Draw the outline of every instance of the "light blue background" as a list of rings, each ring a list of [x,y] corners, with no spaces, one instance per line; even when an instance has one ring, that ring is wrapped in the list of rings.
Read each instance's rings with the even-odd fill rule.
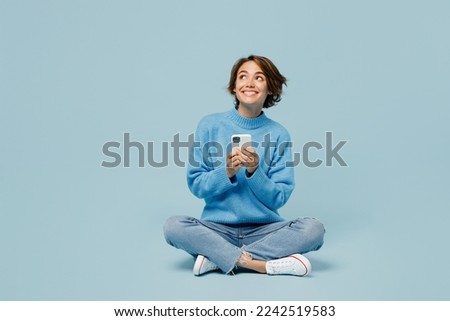
[[[448,12],[450,7],[447,1],[266,1],[0,1],[0,130],[1,138],[0,177],[0,299],[7,300],[450,300],[449,217],[449,159],[450,53]],[[131,168],[102,168],[102,145],[108,141],[122,141],[124,132],[129,132],[132,139],[144,143],[170,141],[177,132],[184,140],[204,114],[231,109],[232,99],[225,91],[231,66],[238,58],[254,53],[270,57],[290,81],[281,104],[266,113],[289,128],[297,153],[307,141],[325,142],[325,131],[332,131],[334,141],[349,140],[339,153],[350,166],[308,168],[303,165],[296,167],[297,189],[281,212],[284,217],[311,216],[319,218],[327,227],[326,244],[319,252],[309,254],[314,270],[310,277],[272,277],[244,272],[233,277],[215,273],[196,278],[191,274],[192,260],[188,255],[165,244],[161,227],[168,216],[179,214],[199,216],[203,203],[190,194],[185,183],[185,169],[172,164],[166,168],[138,167],[135,153]],[[323,158],[323,151],[310,155]]]

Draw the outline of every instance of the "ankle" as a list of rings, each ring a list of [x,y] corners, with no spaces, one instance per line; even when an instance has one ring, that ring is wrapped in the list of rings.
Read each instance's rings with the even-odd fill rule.
[[[248,253],[247,252],[243,252],[239,258],[237,262],[237,266],[239,266],[243,267],[248,268],[248,266],[250,266],[253,260],[252,256]]]
[[[247,252],[243,252],[239,259],[238,258],[237,266],[251,270],[261,273],[266,273],[266,261],[258,260],[253,259],[251,255]]]

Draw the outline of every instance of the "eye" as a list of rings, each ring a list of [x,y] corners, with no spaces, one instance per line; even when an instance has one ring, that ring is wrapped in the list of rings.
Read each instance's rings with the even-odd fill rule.
[[[245,74],[241,74],[239,77],[239,79],[242,79],[240,80],[245,79],[246,79],[246,75]]]
[[[257,76],[257,78],[256,79],[260,81],[264,81],[266,79],[262,76]]]

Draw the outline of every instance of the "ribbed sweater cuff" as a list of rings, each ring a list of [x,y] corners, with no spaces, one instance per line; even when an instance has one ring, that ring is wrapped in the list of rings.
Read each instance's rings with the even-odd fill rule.
[[[253,174],[249,177],[247,177],[248,183],[252,190],[257,190],[262,186],[263,186],[267,183],[268,177],[261,171],[259,167],[253,172]]]
[[[237,181],[232,182],[228,176],[227,174],[226,167],[222,167],[222,168],[217,169],[215,175],[216,175],[215,180],[217,184],[216,188],[216,191],[225,191],[234,186],[237,184]]]

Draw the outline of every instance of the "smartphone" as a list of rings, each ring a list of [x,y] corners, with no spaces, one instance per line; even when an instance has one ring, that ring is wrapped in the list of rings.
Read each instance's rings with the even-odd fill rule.
[[[233,151],[237,148],[241,148],[240,149],[251,146],[252,140],[252,138],[250,134],[235,134],[231,136],[232,149]]]

